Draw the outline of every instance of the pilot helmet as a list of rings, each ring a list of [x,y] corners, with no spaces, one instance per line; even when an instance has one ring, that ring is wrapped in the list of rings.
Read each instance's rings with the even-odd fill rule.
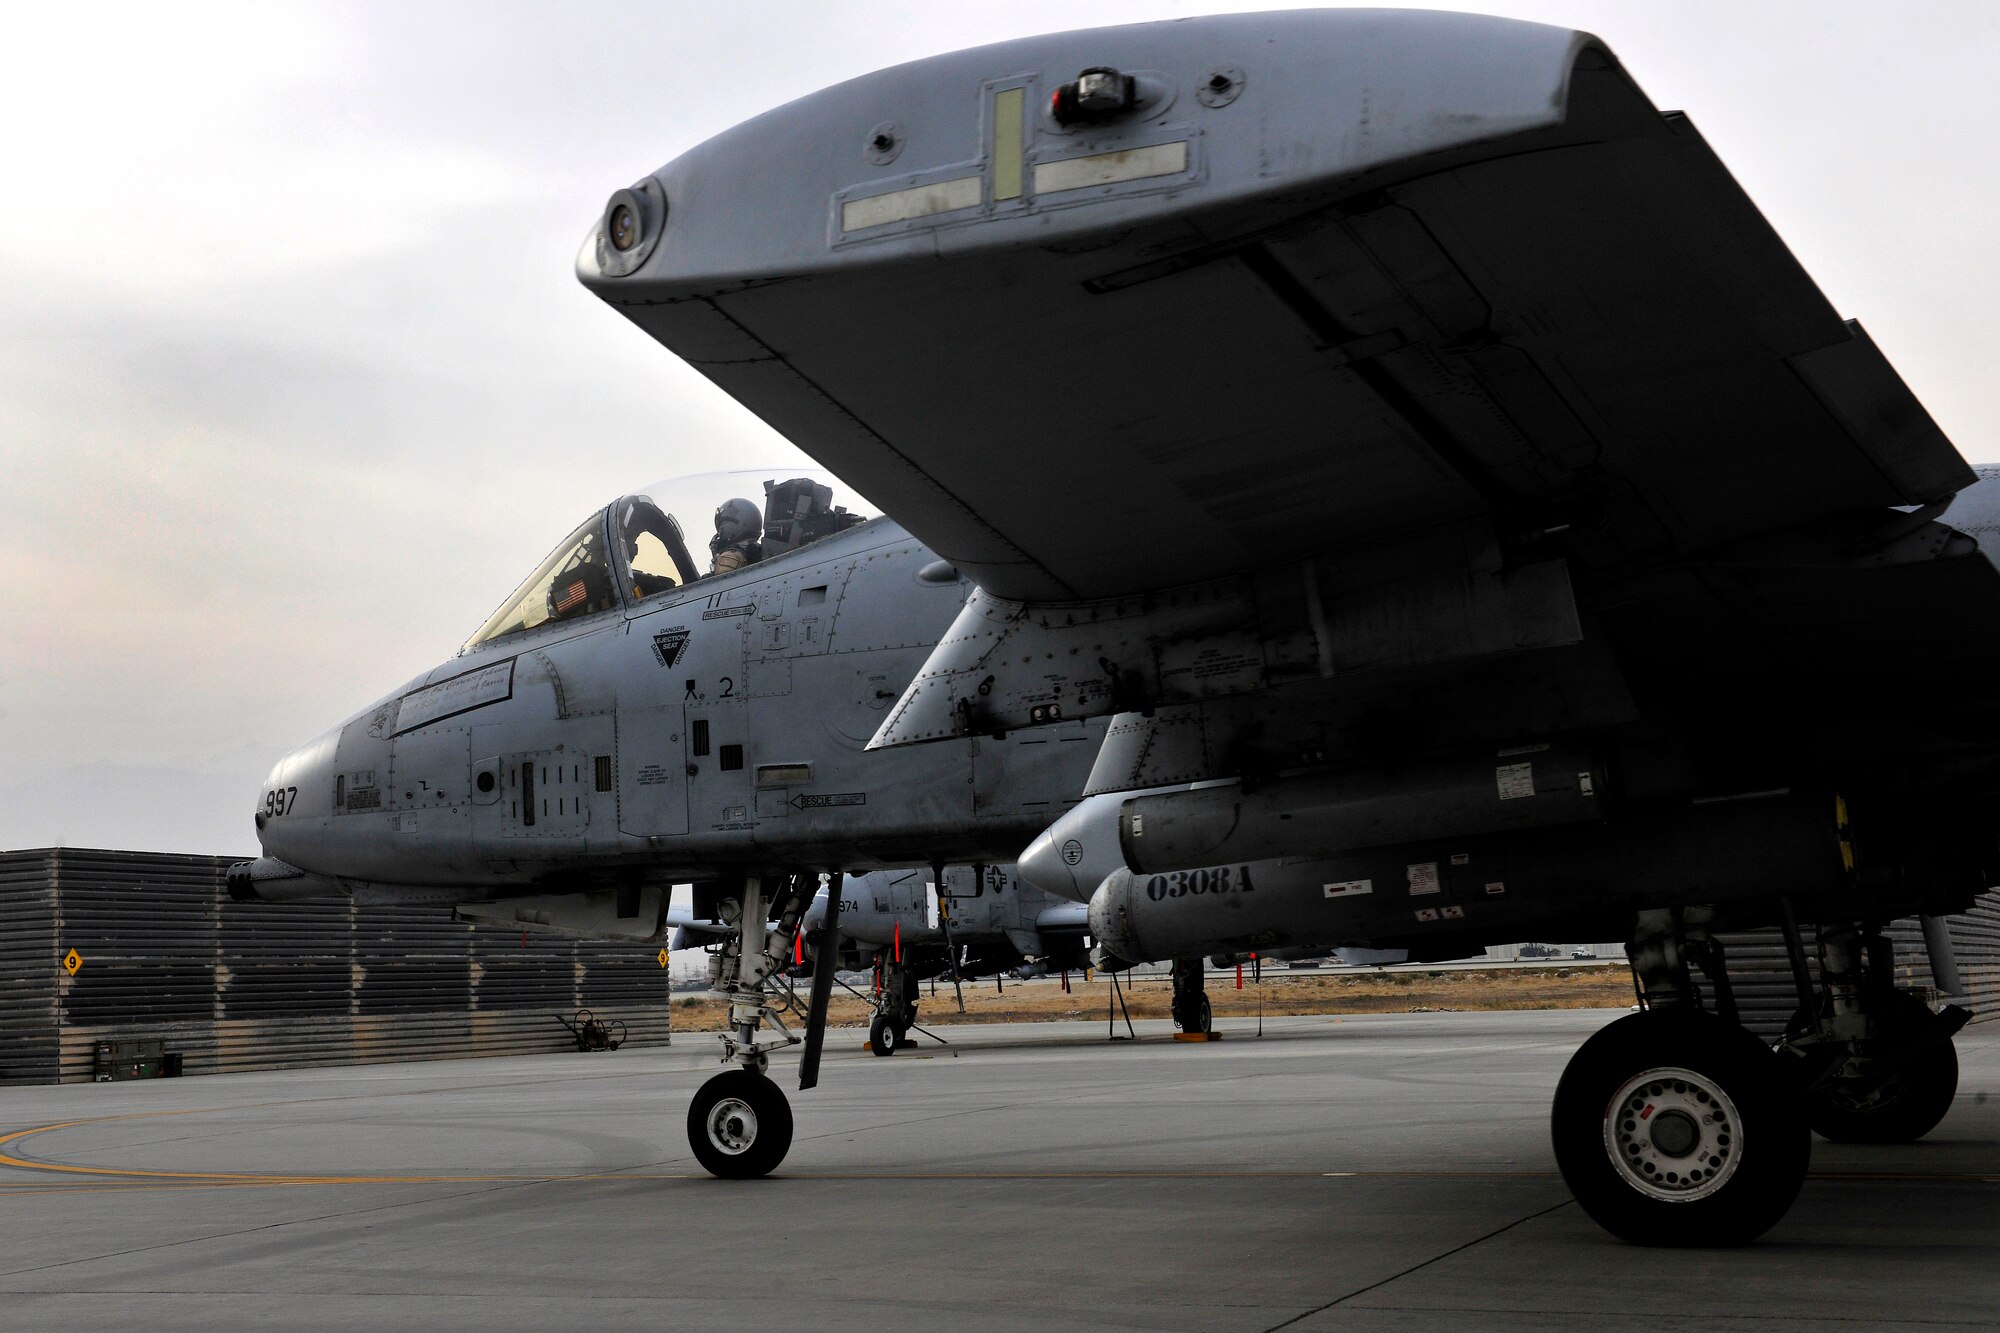
[[[753,502],[745,498],[737,497],[725,502],[715,510],[714,523],[716,534],[726,542],[740,542],[753,540],[761,535],[763,528],[760,510]]]

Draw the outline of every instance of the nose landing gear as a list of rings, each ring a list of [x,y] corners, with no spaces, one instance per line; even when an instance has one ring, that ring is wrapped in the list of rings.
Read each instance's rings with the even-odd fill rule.
[[[724,1179],[765,1176],[784,1160],[793,1138],[793,1119],[786,1096],[767,1076],[769,1052],[801,1042],[782,1022],[782,1008],[769,992],[769,979],[783,970],[817,876],[793,875],[784,879],[774,897],[766,898],[764,882],[755,876],[741,880],[736,897],[722,905],[722,919],[738,928],[714,960],[711,993],[730,1000],[729,1030],[721,1035],[725,1060],[740,1065],[708,1080],[692,1099],[687,1118],[688,1143],[702,1167]],[[815,1043],[824,1026],[824,989],[815,978],[814,1006],[808,1018],[808,1061],[814,1061]],[[837,948],[822,952],[820,966],[830,974]],[[760,1037],[759,1028],[767,1024],[774,1032]]]
[[[879,955],[877,965],[879,973],[874,1003],[875,1012],[870,1024],[869,1048],[875,1056],[890,1056],[909,1044],[909,1030],[916,1025],[919,991],[916,975],[908,966],[885,955]]]

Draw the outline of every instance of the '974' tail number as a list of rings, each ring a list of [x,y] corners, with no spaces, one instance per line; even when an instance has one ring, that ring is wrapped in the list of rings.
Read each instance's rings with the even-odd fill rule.
[[[1240,893],[1254,892],[1249,865],[1236,865],[1177,871],[1152,876],[1148,879],[1145,890],[1148,898],[1155,901],[1192,895]]]

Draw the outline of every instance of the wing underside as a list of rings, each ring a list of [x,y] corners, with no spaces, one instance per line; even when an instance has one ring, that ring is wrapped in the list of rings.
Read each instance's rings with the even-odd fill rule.
[[[1038,601],[1099,598],[1177,586],[1491,514],[1500,530],[1587,524],[1602,537],[1597,560],[1650,562],[1851,511],[1945,499],[1972,475],[1862,329],[1838,317],[1685,117],[1660,114],[1594,40],[1543,28],[1497,43],[1488,19],[1270,15],[1180,39],[1153,26],[1055,37],[980,66],[976,51],[883,73],[783,109],[663,170],[669,225],[655,261],[630,278],[585,277],[625,313],[886,509],[996,597]],[[774,136],[795,159],[824,148],[819,180],[839,180],[853,149],[842,116],[971,117],[965,137],[993,136],[993,80],[1012,75],[1027,88],[1026,167],[1108,142],[1059,142],[1033,111],[1048,86],[1086,65],[1126,62],[1185,94],[1226,51],[1252,51],[1251,34],[1276,37],[1320,77],[1269,77],[1243,63],[1240,96],[1216,109],[1184,94],[1130,134],[1184,145],[1189,173],[1148,194],[1106,188],[1102,202],[1032,196],[850,236],[813,187],[773,191],[763,154]],[[787,254],[731,254],[706,234],[714,212],[755,205],[797,211]],[[1362,111],[1428,127],[1386,152],[1334,93],[1364,80]],[[1306,139],[1320,145],[1305,170],[1283,170]],[[1457,115],[1454,99],[1484,99],[1482,115]],[[1472,72],[1440,82],[1440,64]]]

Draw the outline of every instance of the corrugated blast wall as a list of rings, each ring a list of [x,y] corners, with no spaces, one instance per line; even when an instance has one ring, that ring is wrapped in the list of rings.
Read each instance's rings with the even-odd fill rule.
[[[1728,969],[1743,1022],[1768,1039],[1779,1036],[1799,1003],[1780,930],[1774,929],[1724,935]],[[2000,891],[1988,891],[1965,913],[1947,918],[1965,996],[1950,998],[1972,1011],[1974,1022],[2000,1018]],[[1938,998],[1919,923],[1913,918],[1897,921],[1885,932],[1894,944],[1896,984],[1933,1000]],[[1801,919],[1800,926],[1813,976],[1819,975],[1813,922]]]
[[[631,1045],[664,1045],[669,1038],[668,977],[655,945],[566,939],[451,921],[448,907],[364,907],[347,904],[238,904],[228,900],[223,877],[233,858],[59,849],[0,853],[0,1085],[90,1079],[99,1040],[160,1038],[183,1055],[186,1074],[369,1062],[551,1052],[573,1049],[573,1038],[557,1020],[581,1008],[624,1023]],[[72,977],[62,963],[71,949],[83,960]]]

